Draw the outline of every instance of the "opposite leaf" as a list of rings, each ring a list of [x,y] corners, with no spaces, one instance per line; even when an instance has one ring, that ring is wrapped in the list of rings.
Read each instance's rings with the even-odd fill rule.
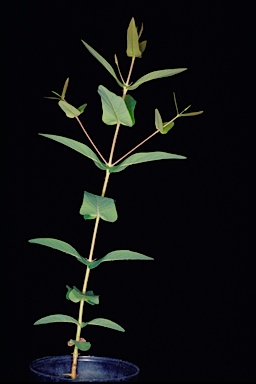
[[[109,261],[113,261],[132,260],[154,260],[153,258],[139,253],[128,250],[116,250],[118,251],[113,251],[109,253],[103,257],[98,260],[88,263],[89,268],[92,269],[96,267],[103,262]]]
[[[73,324],[79,325],[78,321],[72,317],[67,315],[60,314],[56,314],[54,315],[50,315],[42,318],[35,322],[34,325],[49,324],[49,323],[62,322],[75,323]]]
[[[96,166],[102,170],[104,170],[108,169],[108,166],[101,162],[96,154],[87,146],[86,145],[75,140],[60,136],[48,134],[43,134],[39,133],[39,135],[49,138],[63,144],[89,158],[94,162]]]
[[[168,153],[164,152],[159,152],[158,151],[154,152],[138,153],[132,155],[128,157],[123,161],[119,164],[110,168],[110,173],[120,172],[126,168],[131,165],[147,162],[152,161],[170,159],[186,159],[186,157],[185,156]]]
[[[77,303],[83,300],[92,305],[99,304],[99,297],[98,295],[94,295],[93,291],[89,291],[84,294],[78,289],[74,286],[73,289],[71,287],[67,286],[68,291],[66,295],[66,298],[71,301],[75,303]]]
[[[115,206],[114,200],[110,198],[100,196],[92,194],[88,192],[84,192],[83,202],[79,213],[84,216],[85,219],[96,219],[96,217],[100,217],[102,219],[106,221],[113,222],[117,220],[117,212]]]
[[[134,18],[132,18],[130,22],[129,26],[127,30],[127,48],[126,52],[128,57],[132,57],[133,58],[137,57],[141,57],[142,53],[140,50],[139,43],[139,38]]]
[[[70,104],[63,100],[60,100],[58,103],[61,109],[65,112],[67,117],[72,118],[79,116],[81,113],[81,112]]]
[[[33,239],[30,239],[29,242],[46,246],[60,251],[75,257],[76,259],[85,265],[87,265],[85,260],[72,246],[65,242],[57,239],[51,238],[37,238]]]
[[[179,68],[177,69],[168,69],[155,71],[147,74],[143,76],[133,84],[128,87],[129,90],[133,90],[135,89],[142,84],[148,81],[160,78],[172,76],[181,72],[185,71],[188,68]]]
[[[83,341],[79,341],[79,342],[75,340],[72,339],[69,341],[70,345],[75,345],[79,350],[84,351],[88,351],[91,347],[91,343],[89,342]]]
[[[108,125],[114,125],[118,123],[127,126],[131,127],[133,124],[133,122],[124,100],[123,98],[111,92],[101,84],[98,88],[98,92],[101,97],[103,113],[102,118],[103,122]]]
[[[121,327],[121,326],[114,322],[110,320],[103,318],[97,318],[88,322],[84,322],[82,325],[82,328],[88,325],[96,325],[109,328],[112,329],[123,332],[125,332],[124,328]]]
[[[119,80],[112,66],[97,52],[88,44],[82,40],[82,42],[92,55],[104,66],[107,70],[115,79],[120,86],[123,87],[123,85]]]

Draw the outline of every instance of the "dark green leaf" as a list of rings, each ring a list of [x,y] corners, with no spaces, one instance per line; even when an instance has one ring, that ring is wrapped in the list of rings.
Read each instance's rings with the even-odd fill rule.
[[[79,107],[78,106],[78,110],[82,113],[83,113],[85,108],[87,105],[87,103],[84,104]]]
[[[34,325],[49,324],[49,323],[62,322],[75,323],[73,324],[79,325],[78,321],[72,317],[71,317],[67,315],[60,314],[56,314],[54,315],[50,315],[42,318],[35,322]]]
[[[79,341],[79,342],[75,340],[71,339],[70,342],[72,342],[79,350],[84,351],[88,351],[91,347],[91,343],[89,342]]]
[[[132,125],[136,124],[135,123],[134,112],[135,106],[137,102],[136,101],[132,96],[128,94],[128,95],[125,96],[125,101],[124,99],[127,108],[131,117],[132,121]]]
[[[113,261],[132,260],[153,260],[153,258],[144,255],[139,253],[128,250],[117,250],[119,251],[114,251],[109,253],[100,259],[92,262],[89,264],[89,268],[92,269],[96,267],[103,262],[109,261]]]
[[[97,318],[87,322],[86,322],[82,324],[82,328],[88,325],[96,325],[109,328],[112,329],[123,332],[125,332],[124,328],[121,327],[121,326],[114,322],[110,320],[103,318]]]

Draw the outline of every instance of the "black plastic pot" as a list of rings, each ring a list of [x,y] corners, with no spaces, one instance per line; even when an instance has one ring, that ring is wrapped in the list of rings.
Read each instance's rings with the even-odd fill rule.
[[[78,361],[77,378],[73,380],[69,377],[63,374],[71,372],[72,356],[68,355],[62,355],[60,356],[50,356],[37,359],[32,362],[29,367],[31,375],[31,381],[34,382],[130,382],[134,382],[138,381],[138,376],[140,371],[138,367],[132,363],[112,358],[88,356],[79,356]]]

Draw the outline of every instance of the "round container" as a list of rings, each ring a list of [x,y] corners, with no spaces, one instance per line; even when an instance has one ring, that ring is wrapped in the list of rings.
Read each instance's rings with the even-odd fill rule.
[[[31,381],[35,382],[128,382],[137,381],[140,370],[137,366],[132,363],[113,358],[88,356],[79,356],[78,359],[77,371],[78,375],[76,379],[72,379],[68,376],[62,375],[71,371],[72,357],[71,355],[63,355],[59,356],[49,356],[37,359],[31,362],[29,367],[31,375]]]

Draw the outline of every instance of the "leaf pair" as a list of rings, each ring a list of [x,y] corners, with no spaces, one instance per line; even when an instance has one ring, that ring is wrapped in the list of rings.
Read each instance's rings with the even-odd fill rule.
[[[172,121],[168,123],[163,123],[162,120],[161,116],[158,110],[159,109],[155,109],[155,125],[157,129],[158,130],[159,130],[161,134],[167,134],[170,129],[174,126],[174,122]]]
[[[169,153],[157,151],[154,152],[136,153],[128,157],[117,165],[111,167],[104,163],[100,161],[98,157],[89,147],[82,143],[65,137],[55,135],[47,134],[38,134],[40,135],[58,142],[63,144],[87,157],[92,160],[97,167],[102,170],[109,170],[110,173],[114,173],[119,172],[127,168],[128,166],[141,163],[152,161],[170,159],[186,159],[185,156]]]

